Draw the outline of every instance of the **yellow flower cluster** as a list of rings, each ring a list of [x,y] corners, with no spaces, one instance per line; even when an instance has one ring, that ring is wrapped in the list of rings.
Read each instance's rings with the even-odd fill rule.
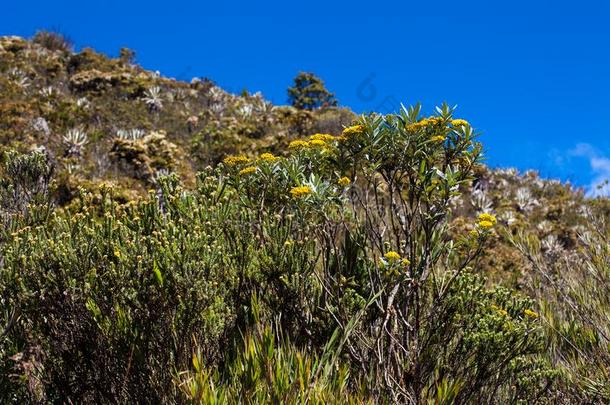
[[[497,221],[496,217],[491,214],[487,213],[483,213],[479,215],[479,220],[482,221],[487,221],[491,222],[495,225],[497,222]]]
[[[248,163],[250,161],[246,156],[242,155],[234,156],[233,155],[225,158],[223,161],[227,166],[236,166],[236,165]]]
[[[401,258],[400,254],[394,251],[390,251],[384,254],[384,258],[389,261],[396,261],[400,259]]]
[[[252,166],[249,166],[239,171],[239,174],[243,176],[243,175],[247,175],[252,174],[256,172],[256,167]]]
[[[487,230],[487,229],[491,229],[497,222],[497,221],[496,217],[490,214],[486,213],[481,213],[478,218],[479,220],[478,224],[480,228]]]
[[[330,135],[321,134],[311,135],[310,141],[301,140],[297,140],[290,142],[288,148],[294,150],[310,148],[322,148],[327,146],[327,139],[333,140],[337,138]]]
[[[306,148],[309,146],[309,142],[301,140],[296,140],[289,143],[289,149],[299,149]]]
[[[429,118],[424,118],[414,123],[410,124],[406,127],[408,130],[415,131],[422,129],[430,125],[433,125],[437,123],[442,122],[442,118],[436,117],[427,117]]]
[[[259,158],[260,160],[268,162],[274,162],[280,159],[277,157],[271,153],[262,153]]]
[[[308,186],[299,186],[291,189],[290,192],[293,198],[299,198],[303,197],[312,193],[312,189]]]
[[[484,229],[485,230],[491,229],[493,227],[493,223],[492,223],[489,221],[480,221],[478,224],[480,228]]]
[[[311,135],[310,138],[311,141],[317,140],[326,142],[330,142],[336,140],[336,139],[337,138],[332,135],[328,134],[324,134],[316,133],[318,134]]]
[[[364,132],[364,127],[361,125],[355,125],[345,128],[342,133],[345,137],[347,137],[359,134],[363,132]]]
[[[347,177],[341,177],[337,182],[340,186],[344,187],[348,186],[351,182],[351,180]]]
[[[315,139],[308,142],[308,146],[315,147],[322,147],[326,146],[326,142],[322,140],[318,139]]]
[[[525,309],[524,312],[525,315],[532,318],[538,318],[539,316],[539,314],[534,311],[533,311],[529,309]]]
[[[451,124],[455,127],[464,126],[468,126],[470,125],[466,120],[462,119],[455,119],[451,121]]]
[[[447,137],[440,135],[438,135],[431,138],[432,143],[433,142],[444,142],[446,138]]]

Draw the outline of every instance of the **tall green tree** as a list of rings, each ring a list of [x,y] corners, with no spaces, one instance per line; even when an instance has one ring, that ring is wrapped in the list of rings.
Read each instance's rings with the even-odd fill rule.
[[[294,79],[294,85],[288,89],[289,102],[296,108],[310,110],[317,108],[332,106],[337,106],[337,101],[333,93],[329,92],[326,88],[322,79],[310,72],[300,72]]]

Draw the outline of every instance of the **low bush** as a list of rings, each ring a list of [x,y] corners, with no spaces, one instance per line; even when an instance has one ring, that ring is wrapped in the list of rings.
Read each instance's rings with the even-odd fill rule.
[[[72,41],[62,34],[60,33],[43,30],[37,32],[32,39],[32,42],[42,46],[47,49],[51,51],[57,51],[68,52],[72,51],[73,47]]]

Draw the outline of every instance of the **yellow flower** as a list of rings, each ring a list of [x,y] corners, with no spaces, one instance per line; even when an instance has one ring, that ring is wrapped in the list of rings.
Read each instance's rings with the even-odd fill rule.
[[[414,131],[416,131],[420,129],[425,127],[428,123],[428,119],[426,118],[423,119],[417,122],[409,124],[406,128],[409,130]]]
[[[326,146],[326,143],[322,140],[316,139],[309,142],[308,143],[309,146],[314,147],[322,147]]]
[[[433,125],[438,122],[442,122],[442,119],[437,117],[427,117],[429,118],[424,118],[414,123],[407,125],[406,129],[408,130],[415,131],[422,129],[428,126],[429,125]]]
[[[310,140],[320,140],[326,142],[330,142],[336,139],[335,137],[329,134],[322,134],[318,133],[310,136]]]
[[[479,227],[486,230],[491,228],[495,225],[490,221],[485,220],[478,222]]]
[[[351,182],[349,178],[347,177],[340,177],[342,178],[338,179],[338,184],[343,187],[344,187],[348,186]]]
[[[480,234],[475,230],[474,229],[469,231],[469,235],[473,237],[476,237]]]
[[[406,267],[406,266],[410,265],[411,261],[405,258],[401,260],[401,264]]]
[[[455,119],[451,121],[451,123],[454,127],[463,126],[469,126],[469,124],[466,120],[462,119]]]
[[[233,155],[225,158],[223,161],[227,166],[235,166],[241,164],[247,163],[250,161],[249,160],[246,156],[242,155],[234,156]]]
[[[364,127],[361,125],[356,125],[345,128],[342,132],[344,136],[348,137],[352,135],[356,135],[361,133],[364,131]]]
[[[478,216],[479,221],[486,221],[491,222],[494,226],[497,222],[497,220],[495,216],[488,213],[483,213]]]
[[[291,189],[290,192],[293,198],[300,198],[307,195],[312,193],[312,189],[308,186],[299,186]]]
[[[305,148],[309,146],[309,143],[306,141],[300,140],[296,140],[289,143],[289,149],[298,149]]]
[[[239,171],[239,175],[247,175],[252,174],[256,172],[256,167],[252,166],[249,166]]]
[[[532,318],[538,318],[539,316],[539,314],[534,311],[533,311],[529,309],[525,309],[524,312],[525,315]]]
[[[445,136],[439,135],[431,138],[431,141],[436,142],[442,142],[446,140]]]
[[[390,251],[384,254],[384,258],[388,260],[389,261],[393,261],[398,260],[402,257],[397,252],[393,251]]]
[[[499,307],[493,304],[491,306],[492,310],[493,309],[498,313],[503,316],[508,316],[508,312],[502,308]]]
[[[262,153],[259,158],[261,160],[268,162],[274,162],[278,160],[279,158],[275,156],[271,153]]]

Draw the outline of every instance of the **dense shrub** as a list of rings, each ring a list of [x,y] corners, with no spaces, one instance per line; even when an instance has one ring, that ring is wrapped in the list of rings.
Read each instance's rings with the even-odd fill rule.
[[[42,155],[9,155],[3,179],[2,207],[10,207],[10,197],[25,202],[7,215],[12,224],[1,239],[0,287],[3,309],[0,313],[0,400],[7,402],[82,402],[223,403],[227,402],[318,403],[530,403],[569,399],[604,401],[606,327],[593,328],[607,316],[606,250],[594,247],[582,262],[582,278],[573,280],[571,298],[583,311],[564,305],[554,321],[545,309],[560,302],[559,296],[525,295],[488,283],[480,266],[497,234],[514,237],[490,212],[484,212],[455,228],[453,204],[474,180],[482,151],[472,127],[444,104],[433,117],[421,117],[419,105],[391,115],[368,114],[337,134],[320,133],[290,142],[283,157],[271,154],[226,156],[219,165],[200,171],[195,188],[187,191],[176,176],[158,171],[147,179],[154,188],[142,200],[125,203],[109,185],[75,195],[69,207],[53,208],[49,203],[49,169]],[[583,282],[585,272],[593,266],[599,274],[594,282]],[[125,152],[142,140],[116,140]],[[546,323],[564,324],[561,335],[552,335]],[[586,369],[586,360],[601,355],[592,370]],[[23,191],[35,188],[35,198]],[[606,243],[602,237],[589,246]]]
[[[63,400],[105,402],[146,400],[154,402],[165,401],[172,396],[172,369],[190,359],[192,338],[205,345],[208,358],[215,359],[219,354],[219,343],[233,318],[232,299],[236,283],[231,257],[223,252],[222,228],[208,229],[210,211],[187,196],[181,196],[171,178],[161,179],[158,194],[152,193],[150,199],[137,206],[120,207],[112,201],[112,190],[102,188],[94,203],[88,195],[83,196],[82,206],[67,215],[54,214],[44,228],[17,231],[4,251],[5,265],[2,270],[2,292],[6,305],[22,314],[22,323],[8,336],[14,341],[24,341],[23,351],[36,350],[44,367],[39,376],[47,401]]]
[[[52,32],[44,30],[37,32],[32,39],[32,42],[42,46],[47,49],[51,51],[57,51],[68,52],[72,51],[73,47],[72,41],[64,35],[58,32]]]

